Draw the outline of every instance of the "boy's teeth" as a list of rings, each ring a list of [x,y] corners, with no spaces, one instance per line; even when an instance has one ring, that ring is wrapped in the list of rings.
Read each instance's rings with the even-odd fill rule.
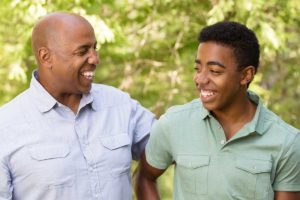
[[[201,90],[201,95],[205,96],[208,97],[206,96],[210,96],[214,95],[214,92],[211,91]]]

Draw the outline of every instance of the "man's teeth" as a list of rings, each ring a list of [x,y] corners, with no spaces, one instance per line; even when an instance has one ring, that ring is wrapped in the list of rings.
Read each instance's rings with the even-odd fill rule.
[[[201,94],[203,97],[207,97],[211,96],[215,94],[213,91],[203,90],[201,90]]]
[[[87,72],[83,72],[82,75],[87,78],[91,78],[95,76],[93,75],[96,74],[92,71],[85,71]]]

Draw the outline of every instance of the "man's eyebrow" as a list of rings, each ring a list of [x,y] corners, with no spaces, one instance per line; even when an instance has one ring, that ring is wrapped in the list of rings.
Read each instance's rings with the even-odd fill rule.
[[[90,45],[80,45],[82,46],[78,46],[76,49],[76,50],[83,49],[90,48]]]
[[[195,63],[200,64],[201,64],[201,61],[199,59],[195,59]]]
[[[222,68],[226,68],[226,66],[219,62],[215,61],[210,61],[206,64],[209,65],[216,65],[222,67]]]
[[[92,47],[96,47],[97,46],[97,42],[91,45],[87,44],[81,45],[76,48],[76,50],[85,49]]]

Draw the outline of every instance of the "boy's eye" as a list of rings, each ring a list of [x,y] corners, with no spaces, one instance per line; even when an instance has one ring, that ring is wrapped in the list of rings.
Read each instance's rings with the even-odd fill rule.
[[[221,71],[213,70],[209,70],[214,74],[221,74],[222,72]]]

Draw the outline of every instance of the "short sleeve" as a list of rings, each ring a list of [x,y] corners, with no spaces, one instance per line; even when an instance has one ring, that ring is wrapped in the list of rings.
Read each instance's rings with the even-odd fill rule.
[[[172,154],[171,152],[171,148],[168,128],[167,125],[166,117],[163,115],[153,126],[151,130],[150,138],[148,143],[146,146],[146,159],[149,164],[154,167],[160,169],[164,169],[168,168],[168,166],[172,164],[173,160]]]
[[[12,198],[12,187],[10,175],[8,168],[2,160],[0,160],[0,200],[11,200]]]
[[[131,121],[130,119],[133,132],[132,152],[132,156],[134,160],[138,160],[139,159],[142,152],[144,151],[146,144],[148,141],[151,127],[155,120],[155,115],[151,112],[142,106],[141,107],[140,103],[135,100],[131,100],[132,110]]]
[[[285,152],[279,162],[278,165],[276,172],[273,188],[276,191],[300,191],[300,133],[298,133],[291,141],[286,147],[287,148]]]

